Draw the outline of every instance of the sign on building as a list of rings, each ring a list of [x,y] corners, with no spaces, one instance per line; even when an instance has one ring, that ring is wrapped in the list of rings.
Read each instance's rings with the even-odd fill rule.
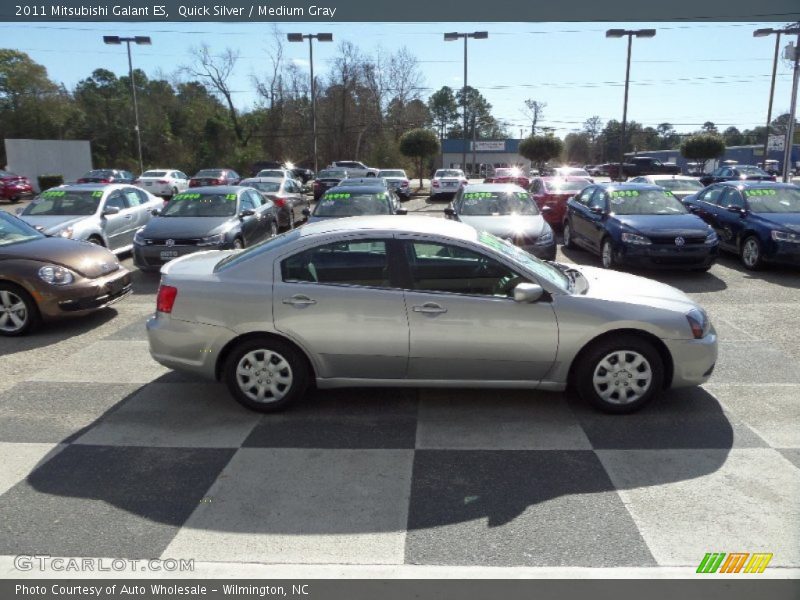
[[[768,150],[784,151],[785,146],[785,135],[770,135],[768,138]]]
[[[497,151],[501,152],[505,151],[505,141],[479,141],[471,142],[470,147],[470,151]]]

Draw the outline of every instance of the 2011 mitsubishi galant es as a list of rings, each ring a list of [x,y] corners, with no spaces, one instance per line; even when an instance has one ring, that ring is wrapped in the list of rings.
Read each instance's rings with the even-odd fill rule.
[[[573,385],[581,397],[602,410],[614,413],[631,412],[643,406],[663,389],[698,385],[710,378],[717,356],[717,336],[703,309],[675,288],[641,277],[594,268],[544,262],[505,241],[463,224],[424,217],[377,216],[325,220],[285,233],[244,251],[205,251],[176,259],[163,267],[156,312],[147,322],[151,355],[162,365],[225,381],[232,395],[243,405],[261,412],[278,410],[301,398],[311,383],[320,388],[371,386],[522,388],[559,391]]]

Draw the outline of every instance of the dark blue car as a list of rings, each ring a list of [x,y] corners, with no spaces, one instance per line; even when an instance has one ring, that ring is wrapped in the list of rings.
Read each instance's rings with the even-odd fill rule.
[[[697,216],[689,213],[686,207],[669,192],[658,186],[647,184],[618,183],[590,185],[568,201],[563,233],[564,246],[568,248],[580,247],[601,256],[603,267],[612,268],[624,266],[650,268],[679,268],[707,271],[718,255],[718,239],[713,229]]]
[[[734,181],[714,184],[695,194],[684,199],[685,206],[713,227],[719,237],[721,248],[739,255],[743,264],[747,269],[756,270],[771,262],[800,265],[800,187],[795,185],[760,181]]]

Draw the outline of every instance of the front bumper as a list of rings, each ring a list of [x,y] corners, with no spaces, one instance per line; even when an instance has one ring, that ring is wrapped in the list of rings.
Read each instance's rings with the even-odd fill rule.
[[[682,268],[699,269],[711,266],[719,254],[719,245],[709,246],[704,244],[688,245],[680,247],[664,244],[639,245],[629,244],[621,244],[615,248],[617,261],[625,266],[658,269],[678,269]]]
[[[766,250],[764,254],[764,258],[767,262],[779,264],[800,266],[800,244],[789,242],[779,242],[771,241],[770,245]]]
[[[130,272],[122,268],[107,276],[95,279],[84,279],[75,284],[59,288],[53,286],[43,287],[37,287],[33,292],[40,312],[45,319],[54,319],[69,316],[81,316],[116,303],[132,293],[132,280]]]
[[[716,364],[718,356],[718,343],[716,333],[712,328],[711,332],[702,339],[680,340],[662,340],[671,354],[673,362],[673,376],[669,387],[675,388],[695,386],[705,383],[710,378]]]

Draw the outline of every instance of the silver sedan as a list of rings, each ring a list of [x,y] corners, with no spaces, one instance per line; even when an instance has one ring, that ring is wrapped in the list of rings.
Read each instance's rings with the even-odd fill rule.
[[[366,386],[518,388],[560,391],[572,384],[581,397],[602,410],[617,413],[630,412],[643,406],[664,388],[700,385],[710,377],[717,358],[717,337],[703,309],[676,288],[630,274],[543,262],[508,242],[465,225],[426,217],[379,216],[324,220],[284,234],[242,252],[202,252],[172,261],[163,268],[155,315],[147,323],[151,355],[164,366],[223,380],[239,403],[262,412],[278,410],[301,398],[312,382],[319,388]]]

